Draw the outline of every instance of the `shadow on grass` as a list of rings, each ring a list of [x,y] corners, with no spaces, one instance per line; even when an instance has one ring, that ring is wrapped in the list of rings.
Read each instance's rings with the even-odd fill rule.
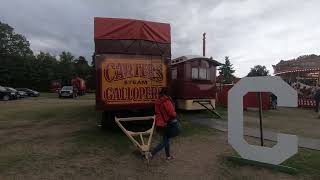
[[[207,127],[203,125],[192,123],[190,121],[186,120],[182,120],[181,123],[182,131],[180,136],[185,137],[197,135],[211,135],[215,133],[216,131],[213,129]]]
[[[16,166],[17,164],[23,160],[24,159],[18,156],[13,156],[15,157],[9,157],[1,158],[0,165],[0,172],[1,172]]]
[[[128,152],[128,148],[133,145],[132,144],[125,134],[122,133],[120,129],[119,130],[110,132],[101,130],[97,127],[91,127],[91,128],[78,131],[72,134],[72,137],[71,142],[75,144],[77,148],[83,149],[98,148],[107,148],[114,151],[114,152],[122,154]]]
[[[204,110],[187,111],[184,111],[180,110],[176,113],[178,113],[178,116],[179,120],[184,120],[199,119],[216,118],[218,117],[214,115],[208,111]]]
[[[103,131],[95,127],[89,127],[91,128],[81,130],[73,133],[72,135],[71,142],[75,144],[77,148],[83,149],[98,148],[107,148],[119,154],[127,153],[133,149],[136,149],[127,136],[119,129],[111,131]],[[205,135],[211,135],[217,132],[216,131],[201,125],[191,123],[188,121],[181,121],[182,131],[180,138],[192,136]],[[159,135],[155,132],[153,139],[154,142],[156,138]]]
[[[52,119],[56,120],[63,119],[78,119],[78,120],[95,117],[95,112],[96,114],[94,107],[91,105],[82,105],[80,106],[66,106],[68,107],[61,106],[53,107],[37,108],[19,112],[19,110],[15,111],[11,111],[5,114],[5,119],[12,121],[17,120],[45,120]]]
[[[39,97],[35,97],[34,99],[58,99],[59,97],[58,93],[42,92],[41,92]],[[93,93],[87,93],[87,94],[82,96],[78,96],[77,99],[82,99],[89,100],[93,99],[94,101],[95,97],[95,94]],[[71,97],[70,99],[72,99]]]
[[[1,161],[0,162],[0,172],[3,172],[8,170],[14,168],[18,167],[22,165],[26,162],[32,159],[34,155],[31,153],[28,152],[24,152],[20,154],[10,153],[8,155],[6,154],[5,156],[3,155],[0,156]]]

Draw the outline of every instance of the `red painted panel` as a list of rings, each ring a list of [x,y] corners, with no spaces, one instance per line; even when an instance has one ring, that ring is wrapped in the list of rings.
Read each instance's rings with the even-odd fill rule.
[[[223,85],[223,86],[218,88],[217,93],[217,104],[223,106],[223,107],[227,107],[228,105],[228,91],[234,86],[232,85]],[[259,106],[258,101],[258,93],[256,92],[248,92],[243,98],[243,105],[244,109],[249,107],[258,108]],[[268,110],[270,106],[270,93],[268,92],[262,92],[262,109],[264,110]]]
[[[258,108],[259,106],[259,97],[257,92],[248,92],[243,98],[244,104],[244,108],[252,107],[254,108]],[[264,110],[268,110],[270,106],[270,93],[268,92],[263,92],[261,93],[262,99],[262,109]]]
[[[215,99],[215,85],[209,82],[205,83],[204,82],[200,83],[195,82],[191,81],[192,82],[180,81],[172,81],[171,87],[169,88],[173,89],[174,98],[181,99]]]

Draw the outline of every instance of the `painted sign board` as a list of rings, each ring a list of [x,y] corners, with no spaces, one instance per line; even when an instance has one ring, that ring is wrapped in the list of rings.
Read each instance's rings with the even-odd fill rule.
[[[168,69],[166,64],[161,57],[139,56],[135,56],[128,58],[124,56],[121,58],[114,58],[110,57],[105,59],[101,64],[101,97],[105,104],[110,105],[136,104],[147,103],[151,103],[155,101],[158,97],[159,91],[161,87],[167,87],[167,73]]]
[[[276,95],[278,100],[278,106],[293,107],[297,107],[297,92],[290,86],[286,83],[279,77],[264,76],[266,77],[247,77],[243,78],[229,91],[228,96],[228,142],[240,155],[243,158],[260,162],[278,165],[298,152],[298,139],[296,135],[282,134],[283,133],[278,134],[278,141],[276,145],[271,148],[251,145],[244,139],[243,114],[243,96],[249,92],[270,92]]]

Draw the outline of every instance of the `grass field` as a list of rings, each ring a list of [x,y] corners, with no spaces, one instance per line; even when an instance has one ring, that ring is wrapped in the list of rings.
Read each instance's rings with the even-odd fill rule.
[[[274,110],[263,111],[263,128],[270,131],[290,134],[294,134],[305,137],[314,138],[320,139],[320,130],[319,132],[320,124],[320,118],[318,114],[311,109],[295,108],[286,108],[282,107]],[[244,123],[246,127],[259,128],[259,112],[256,110],[245,110],[244,113]],[[195,112],[183,112],[180,116],[187,118],[217,118],[216,116],[207,111],[197,111]],[[227,109],[222,107],[217,106],[217,110],[222,117],[222,119],[227,121]]]
[[[301,169],[301,173],[297,177],[269,170],[253,167],[236,165],[225,160],[226,156],[235,155],[233,149],[228,145],[226,133],[215,131],[202,126],[192,124],[187,121],[188,118],[201,118],[209,115],[205,111],[197,114],[192,114],[184,112],[180,114],[183,130],[182,135],[174,140],[172,150],[177,158],[171,162],[166,162],[163,154],[159,154],[150,164],[146,164],[141,158],[136,149],[122,132],[118,131],[112,132],[99,130],[96,125],[94,103],[94,96],[90,94],[76,99],[59,99],[56,94],[43,93],[37,98],[28,98],[16,101],[0,102],[0,179],[133,179],[242,179],[311,179],[320,178],[320,152],[303,149],[295,156],[289,159],[285,164]],[[155,137],[154,144],[159,139]]]
[[[263,127],[266,129],[272,130],[276,132],[279,132],[291,134],[296,134],[300,136],[320,139],[320,130],[319,132],[320,124],[320,119],[318,116],[318,114],[311,109],[293,108],[280,108],[277,110],[272,110],[263,112]],[[245,126],[252,127],[259,127],[258,111],[246,111],[244,119]]]

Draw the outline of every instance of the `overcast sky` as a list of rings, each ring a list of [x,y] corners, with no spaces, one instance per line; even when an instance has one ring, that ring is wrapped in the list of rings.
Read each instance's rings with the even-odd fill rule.
[[[0,11],[0,21],[10,24],[18,32],[26,36],[35,52],[44,51],[57,55],[62,51],[69,51],[78,56],[86,56],[89,61],[94,50],[93,35],[93,17],[104,17],[135,18],[145,20],[166,22],[171,24],[172,40],[172,54],[173,58],[183,55],[196,54],[202,55],[202,33],[207,32],[207,54],[220,62],[224,62],[224,56],[229,56],[235,68],[237,76],[243,76],[247,74],[252,66],[259,64],[264,65],[273,73],[271,64],[275,64],[281,59],[289,59],[306,54],[320,54],[320,1],[316,0],[210,0],[193,0],[113,0],[53,0],[49,1],[39,0],[1,0]]]

